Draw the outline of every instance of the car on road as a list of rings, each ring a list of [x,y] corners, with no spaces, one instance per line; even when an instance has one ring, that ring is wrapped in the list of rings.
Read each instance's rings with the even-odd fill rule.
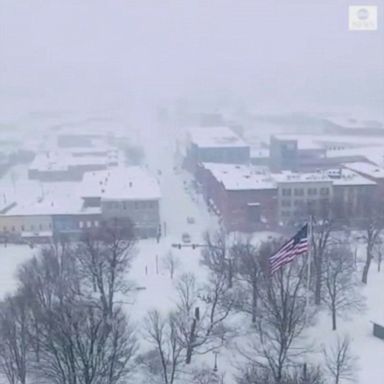
[[[183,233],[182,235],[182,239],[183,243],[189,243],[191,242],[191,238],[190,234],[186,233]]]

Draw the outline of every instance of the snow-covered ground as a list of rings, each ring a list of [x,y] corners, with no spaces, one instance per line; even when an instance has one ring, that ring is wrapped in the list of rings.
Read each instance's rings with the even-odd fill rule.
[[[176,129],[168,131],[172,138],[163,135],[161,127],[148,120],[151,130],[144,127],[142,134],[142,140],[145,144],[146,157],[145,161],[148,168],[158,179],[162,195],[161,204],[161,215],[163,223],[163,235],[158,243],[155,239],[140,240],[137,244],[137,253],[132,265],[129,277],[141,289],[126,298],[126,307],[133,321],[140,327],[143,318],[149,310],[156,308],[165,313],[172,309],[175,303],[175,282],[182,273],[191,272],[195,274],[199,283],[203,283],[206,275],[200,262],[200,249],[185,248],[179,249],[172,248],[172,243],[180,243],[182,234],[186,232],[190,234],[193,242],[201,242],[201,235],[206,230],[213,231],[218,228],[217,218],[208,213],[203,199],[190,188],[191,176],[179,169],[174,169],[175,142],[178,134]],[[340,320],[337,333],[341,335],[346,333],[352,336],[353,350],[359,358],[358,384],[380,384],[384,375],[384,342],[372,336],[372,321],[384,322],[384,308],[382,296],[384,289],[384,272],[377,272],[376,265],[372,265],[368,286],[361,288],[367,298],[367,310],[353,315],[347,320]],[[18,266],[33,255],[38,249],[31,250],[28,246],[9,245],[5,247],[0,244],[0,298],[17,287],[15,276]],[[316,324],[307,331],[308,338],[313,344],[314,353],[335,340],[336,333],[331,330],[330,315],[325,311],[318,316]],[[219,370],[233,371],[232,363],[236,360],[236,350],[221,350],[220,355]],[[180,265],[176,270],[174,279],[171,279],[169,271],[163,266],[163,258],[171,251],[179,259]],[[14,174],[18,182],[24,179],[26,170],[16,169]],[[12,185],[12,179],[8,175],[2,185]],[[188,216],[194,217],[195,223],[189,225],[187,221]],[[269,237],[269,233],[260,233],[254,238]],[[211,365],[212,355],[205,357],[207,363]],[[361,244],[358,251],[364,256],[364,248]],[[240,328],[247,329],[245,322]],[[227,374],[227,383],[232,384]]]

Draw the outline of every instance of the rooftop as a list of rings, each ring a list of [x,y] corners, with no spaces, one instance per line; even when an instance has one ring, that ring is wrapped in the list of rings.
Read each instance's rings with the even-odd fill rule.
[[[217,126],[215,127],[195,127],[188,130],[190,139],[193,143],[200,147],[212,148],[219,147],[246,147],[249,145],[246,142],[228,127],[224,126]]]
[[[332,169],[325,171],[328,175],[328,176],[332,178],[333,184],[335,186],[343,186],[354,185],[358,186],[369,185],[376,185],[375,181],[370,180],[363,176],[351,170],[342,168],[340,169]]]
[[[326,148],[329,144],[333,144],[343,146],[347,146],[351,148],[356,148],[373,147],[383,145],[384,147],[384,136],[366,136],[368,137],[357,135],[323,135],[293,134],[276,134],[275,137],[282,140],[297,140],[299,149],[315,149]]]
[[[334,117],[329,117],[325,119],[330,122],[343,128],[348,128],[352,129],[361,128],[384,128],[382,122],[375,120],[358,119],[358,118],[343,116],[338,116]]]
[[[282,171],[284,172],[272,174],[274,179],[275,179],[277,183],[317,183],[322,182],[327,183],[331,183],[332,179],[324,172],[302,173],[297,173],[289,171]]]
[[[145,170],[136,166],[129,167],[115,168],[110,170],[89,172],[85,173],[80,188],[82,198],[100,197],[104,200],[147,200],[160,199],[161,195],[159,185],[157,180]]]
[[[276,188],[276,184],[270,175],[268,170],[263,167],[255,167],[244,165],[225,164],[213,163],[204,163],[203,166],[212,173],[215,178],[224,185],[225,189],[230,190],[255,190],[274,189]]]
[[[352,163],[348,163],[344,164],[345,167],[349,169],[362,174],[373,178],[382,179],[384,178],[384,168],[382,168],[374,164],[362,162],[354,162]]]

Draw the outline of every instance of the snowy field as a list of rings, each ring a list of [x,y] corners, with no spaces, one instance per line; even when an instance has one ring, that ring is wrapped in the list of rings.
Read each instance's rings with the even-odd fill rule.
[[[172,250],[180,261],[180,266],[176,271],[173,281],[161,260],[172,249],[171,245],[178,237],[169,236],[158,243],[154,240],[147,240],[139,241],[137,245],[137,254],[133,263],[129,278],[142,288],[136,295],[127,296],[126,307],[132,319],[139,326],[146,313],[152,309],[158,309],[164,313],[173,308],[175,301],[174,283],[183,272],[194,272],[199,282],[204,282],[204,271],[199,264],[200,251],[189,248]],[[384,271],[378,272],[375,264],[373,264],[367,287],[362,288],[367,299],[367,309],[363,312],[353,315],[349,319],[340,321],[337,333],[341,335],[349,334],[352,338],[352,348],[358,359],[358,384],[379,384],[384,374],[383,358],[384,354],[384,342],[372,336],[372,325],[371,321],[384,322],[383,294],[384,286]],[[16,289],[16,281],[15,277],[18,266],[32,256],[38,249],[31,250],[28,246],[7,245],[9,246],[0,248],[1,265],[0,270],[0,297]],[[331,331],[331,322],[330,315],[325,311],[319,314],[316,324],[306,332],[311,343],[311,354],[308,356],[309,360],[315,359],[318,352],[325,346],[335,342],[336,332]],[[231,364],[236,361],[236,353],[222,350],[220,354],[220,370],[229,372],[233,370]],[[212,356],[208,354],[205,359],[209,365],[212,361]]]

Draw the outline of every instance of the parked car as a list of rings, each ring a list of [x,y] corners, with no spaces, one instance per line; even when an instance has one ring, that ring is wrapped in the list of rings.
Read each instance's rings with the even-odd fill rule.
[[[191,242],[191,238],[190,234],[187,233],[183,233],[182,236],[182,241],[185,243],[189,243]]]

